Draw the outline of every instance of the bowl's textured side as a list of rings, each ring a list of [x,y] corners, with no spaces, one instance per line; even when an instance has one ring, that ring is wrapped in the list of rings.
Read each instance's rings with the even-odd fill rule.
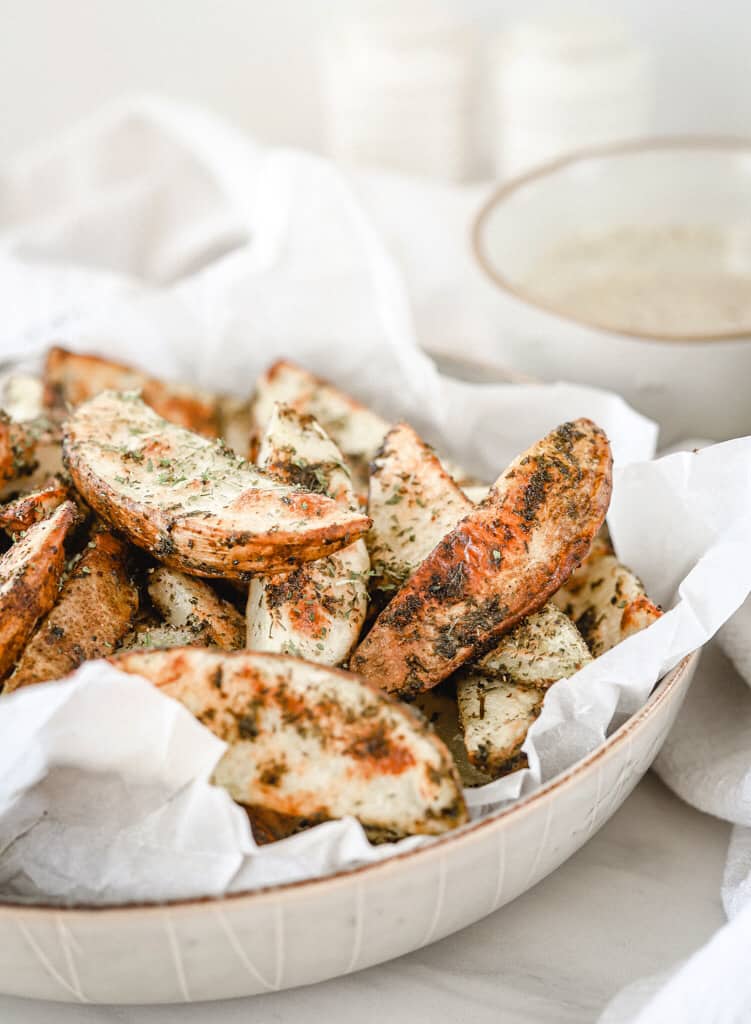
[[[653,761],[683,701],[698,660],[698,653],[684,660],[656,689],[649,702],[596,752],[521,803],[454,836],[379,864],[327,878],[217,900],[195,901],[159,906],[70,910],[0,906],[0,992],[51,1000],[105,1003],[154,1003],[216,999],[266,992],[315,982],[364,968],[411,951],[465,927],[520,895],[578,850],[617,809]]]

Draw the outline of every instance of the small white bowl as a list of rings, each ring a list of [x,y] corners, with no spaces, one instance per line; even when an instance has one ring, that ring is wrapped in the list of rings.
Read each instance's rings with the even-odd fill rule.
[[[661,423],[663,445],[688,436],[720,440],[751,433],[751,403],[745,389],[751,370],[751,297],[747,321],[729,325],[718,318],[717,330],[705,320],[698,331],[672,320],[668,311],[660,329],[643,330],[634,314],[632,322],[603,327],[603,316],[580,316],[551,297],[550,280],[542,280],[553,252],[565,245],[623,230],[652,232],[679,227],[692,232],[712,232],[722,243],[714,254],[715,270],[748,277],[751,296],[751,142],[722,139],[647,140],[580,152],[518,178],[498,189],[479,213],[474,228],[475,253],[484,270],[503,291],[503,319],[498,325],[498,360],[513,369],[546,380],[565,379],[618,391],[636,408]],[[632,251],[614,258],[611,274],[637,272],[641,262]],[[680,274],[684,267],[662,265]],[[654,258],[652,251],[642,255],[642,261]]]

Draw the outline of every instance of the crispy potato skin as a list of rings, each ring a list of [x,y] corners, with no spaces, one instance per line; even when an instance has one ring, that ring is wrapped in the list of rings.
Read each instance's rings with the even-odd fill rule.
[[[127,631],[138,608],[138,590],[129,577],[127,566],[127,545],[110,532],[97,532],[63,586],[58,600],[25,648],[14,671],[5,684],[5,690],[9,692],[23,686],[61,678],[73,671],[83,662],[110,654]]]
[[[164,567],[159,567],[150,574],[148,589],[152,602],[167,624],[177,630],[185,630],[195,635],[195,644],[201,646],[215,646],[228,650],[243,648],[245,639],[245,619],[230,603],[219,596],[208,583]]]
[[[143,677],[183,704],[209,729],[229,745],[215,772],[215,782],[225,787],[237,802],[277,817],[304,819],[310,823],[352,814],[379,835],[440,834],[466,821],[466,810],[456,769],[447,748],[409,708],[349,673],[279,655],[246,651],[229,653],[187,648],[166,651],[126,652],[109,659],[117,669]]]
[[[68,411],[105,390],[140,391],[144,401],[167,420],[208,437],[219,436],[220,416],[217,397],[187,387],[160,381],[124,364],[93,355],[77,354],[55,345],[47,353],[44,370],[44,404],[51,412],[62,417],[66,416]]]
[[[521,750],[530,728],[542,712],[546,689],[529,686],[519,686],[512,681],[478,674],[471,669],[457,681],[457,702],[467,756],[475,768],[492,780],[527,766],[527,757]]]
[[[662,610],[653,604],[646,595],[642,582],[631,570],[619,562],[608,540],[598,538],[588,556],[553,599],[554,603],[575,622],[594,656],[598,657],[631,635],[647,627],[662,615]]]
[[[250,449],[252,458],[256,458],[261,436],[267,426],[275,402],[285,403],[303,415],[312,415],[342,452],[350,469],[354,489],[358,495],[366,495],[368,485],[368,467],[389,427],[388,423],[366,406],[324,379],[316,376],[306,369],[289,360],[282,359],[272,364],[258,380],[255,395],[251,403],[251,430]]]
[[[11,536],[15,536],[29,529],[33,524],[46,518],[60,505],[69,498],[69,490],[63,483],[54,482],[48,486],[17,499],[0,508],[0,528]]]
[[[373,628],[352,657],[351,668],[389,691],[409,696],[435,685],[492,641],[542,605],[560,587],[585,556],[606,515],[612,487],[612,460],[606,435],[591,421],[583,419],[561,425],[512,463],[496,483],[485,501],[474,509],[440,542],[380,615]]]
[[[538,611],[521,621],[513,630],[501,637],[500,642],[474,664],[476,670],[491,677],[504,679],[519,687],[530,686],[545,690],[560,679],[570,677],[592,660],[588,647],[573,622],[551,601]]]
[[[322,823],[326,818],[313,819],[313,820],[279,813],[260,806],[245,806],[251,826],[254,838],[258,845],[265,845],[288,837],[315,825]]]
[[[250,574],[281,572],[344,547],[363,535],[371,524],[368,517],[342,508],[327,497],[281,486],[224,449],[159,418],[138,399],[105,392],[81,406],[66,424],[63,446],[64,458],[77,489],[89,505],[107,522],[164,563],[191,575],[246,580]],[[180,479],[159,483],[160,473],[178,474]],[[224,498],[222,487],[230,487]],[[158,469],[166,462],[167,471]]]
[[[32,526],[23,538],[0,558],[0,677],[7,675],[21,653],[40,618],[48,612],[57,599],[59,584],[65,565],[65,540],[78,521],[78,513],[73,502],[65,502],[56,509],[49,518]]]
[[[4,413],[0,413],[0,484],[6,483],[28,475],[33,471],[36,465],[35,451],[38,439],[37,432],[31,424],[17,423],[9,419]]]
[[[460,722],[468,758],[481,771],[495,777],[523,766],[527,759],[520,752],[529,728],[541,711],[547,690],[554,683],[573,675],[592,660],[586,644],[571,620],[549,601],[541,610],[527,617],[501,639],[494,649],[456,678],[456,689]]]
[[[313,662],[332,665],[344,664],[356,645],[367,611],[367,597],[370,562],[365,542],[361,539],[341,550],[290,572],[269,577],[257,576],[250,582],[247,605],[247,647],[261,651],[292,653]],[[324,494],[351,510],[358,509],[350,476],[343,462],[342,454],[313,417],[301,415],[289,406],[276,405],[259,449],[259,465],[284,483],[300,485]]]
[[[430,552],[471,510],[472,504],[445,469],[436,455],[408,424],[400,423],[389,431],[371,465],[368,508],[373,524],[368,539],[376,587],[390,589],[403,584]]]

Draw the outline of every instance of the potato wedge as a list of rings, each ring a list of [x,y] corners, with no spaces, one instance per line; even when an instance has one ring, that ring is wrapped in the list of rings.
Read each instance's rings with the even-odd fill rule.
[[[610,449],[604,433],[591,421],[582,419],[560,426],[515,460],[498,480],[485,501],[474,509],[441,541],[383,611],[353,657],[350,667],[387,690],[409,696],[435,685],[497,637],[543,605],[584,558],[605,517],[610,497],[612,472]]]
[[[110,659],[115,668],[147,678],[169,696],[182,702],[202,723],[230,746],[215,771],[214,781],[241,804],[314,822],[353,814],[368,828],[395,837],[411,834],[440,834],[465,822],[467,815],[456,770],[447,749],[412,711],[351,674],[282,656],[247,651],[228,653],[187,648],[164,652],[131,652]]]
[[[470,762],[490,780],[527,766],[527,760],[521,749],[530,728],[542,710],[546,690],[529,686],[520,686],[501,677],[491,677],[470,670],[457,681],[457,699],[460,719],[463,728],[464,744]]]
[[[0,413],[0,485],[5,483],[29,476],[37,466],[36,449],[39,438],[39,432],[33,423],[18,423],[12,420],[4,413]]]
[[[192,575],[245,579],[253,572],[280,572],[344,547],[363,535],[371,523],[366,516],[350,511],[323,496],[288,487],[268,477],[229,451],[223,442],[212,442],[162,419],[137,396],[105,392],[79,407],[65,426],[64,455],[76,488],[98,515],[165,563]]]
[[[306,490],[326,495],[347,508],[357,509],[350,472],[345,464],[340,450],[313,416],[300,413],[291,406],[279,403],[273,409],[259,446],[258,465],[288,485],[296,485]]]
[[[256,392],[251,404],[252,431],[251,440],[257,446],[271,416],[276,402],[288,405],[300,413],[312,415],[326,432],[343,454],[351,471],[355,493],[362,494],[367,493],[369,465],[390,426],[387,422],[362,404],[333,385],[288,360],[280,360],[272,365],[257,381]]]
[[[69,674],[85,661],[111,654],[122,637],[127,633],[138,607],[138,592],[128,573],[127,545],[109,531],[94,532],[87,547],[68,575],[56,603],[24,649],[14,671],[5,683],[5,690],[9,692],[23,686],[61,678]]]
[[[472,503],[449,475],[433,451],[408,424],[400,423],[388,432],[371,466],[368,507],[373,524],[368,538],[375,585],[380,589],[394,589],[409,579],[424,559],[472,508]]]
[[[32,492],[46,486],[50,478],[62,475],[64,471],[62,455],[61,435],[56,431],[47,432],[42,425],[48,421],[35,421],[27,424],[15,425],[22,430],[27,443],[26,454],[22,464],[14,466],[7,477],[3,478],[0,472],[0,501]]]
[[[139,391],[145,403],[169,421],[209,437],[218,437],[220,427],[217,396],[185,386],[161,381],[124,364],[96,356],[78,354],[56,345],[48,350],[44,370],[44,401],[46,408],[59,417],[67,417],[68,411],[106,390]]]
[[[518,686],[530,686],[544,690],[560,679],[569,677],[593,659],[582,636],[574,624],[552,601],[538,611],[522,620],[514,629],[504,636],[496,646],[477,661],[474,667],[483,674],[512,681]]]
[[[58,596],[59,585],[65,566],[66,558],[64,544],[66,538],[77,523],[78,515],[75,505],[68,501],[59,506],[50,517],[32,526],[22,538],[0,557],[0,678],[4,678],[14,665],[39,620],[50,610]]]
[[[469,760],[480,770],[494,777],[520,766],[519,752],[531,724],[540,713],[546,691],[553,683],[573,675],[592,660],[586,644],[571,620],[549,602],[540,611],[529,616],[502,638],[497,646],[457,679],[456,689],[460,723]]]
[[[13,537],[29,529],[33,524],[46,518],[60,505],[69,498],[69,490],[61,481],[53,479],[47,486],[22,496],[0,508],[0,528]]]
[[[589,556],[553,598],[554,604],[573,620],[594,656],[598,657],[631,635],[645,628],[662,615],[662,611],[649,600],[641,580],[618,560],[607,541],[598,539]]]
[[[144,621],[125,636],[117,647],[117,652],[124,651],[147,649],[165,649],[180,648],[189,646],[205,648],[213,645],[203,636],[194,629],[186,626],[180,627],[162,623],[151,623]]]
[[[291,572],[268,577],[258,576],[250,581],[247,605],[247,647],[256,650],[292,654],[320,664],[337,665],[347,660],[357,642],[366,616],[370,562],[365,540],[358,540],[352,545]],[[334,499],[344,507],[355,510],[357,506],[348,470],[342,461],[341,452],[312,417],[299,414],[289,406],[276,405],[261,443],[258,462],[261,467],[284,482],[300,484]]]
[[[183,632],[192,634],[199,645],[215,646],[228,650],[243,648],[245,639],[245,619],[228,601],[220,598],[208,583],[166,567],[159,567],[149,575],[148,592],[152,602],[167,624]]]

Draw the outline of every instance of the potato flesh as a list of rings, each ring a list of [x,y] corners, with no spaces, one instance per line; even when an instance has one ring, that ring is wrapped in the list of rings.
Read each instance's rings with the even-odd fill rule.
[[[230,650],[244,647],[245,627],[243,616],[227,601],[218,596],[208,583],[165,567],[159,567],[149,575],[148,590],[152,602],[167,624],[184,633],[191,633],[200,642]]]
[[[39,621],[52,607],[56,601],[66,559],[64,542],[78,521],[78,514],[72,502],[65,502],[56,509],[50,517],[30,527],[24,536],[0,557],[0,679],[7,675],[20,655]]]
[[[115,667],[150,680],[166,694],[182,702],[203,724],[229,745],[215,772],[215,779],[237,802],[276,813],[316,821],[353,815],[367,827],[393,837],[411,834],[440,834],[466,821],[466,812],[456,771],[447,749],[410,710],[350,674],[278,655],[247,651],[227,653],[187,648],[170,651],[127,652],[111,659]]]
[[[320,664],[335,665],[345,662],[357,642],[367,611],[367,597],[370,561],[365,541],[360,540],[338,552],[302,566],[294,571],[269,577],[257,576],[250,582],[247,605],[247,646],[253,650],[292,654]],[[350,476],[338,448],[313,418],[302,416],[289,406],[276,405],[261,443],[258,460],[260,466],[285,482],[315,487],[345,507],[356,508]]]
[[[64,677],[85,661],[111,654],[129,628],[138,607],[138,591],[128,574],[126,545],[109,532],[98,532],[93,537],[68,575],[56,603],[27,644],[14,671],[6,683],[6,690]]]
[[[130,366],[94,355],[75,353],[56,345],[48,351],[44,369],[43,392],[45,405],[52,414],[64,417],[72,409],[107,390],[139,392],[146,403],[167,420],[208,437],[218,436],[219,420],[218,398],[214,395],[183,385],[174,384],[151,377]]]
[[[541,711],[546,690],[555,682],[573,675],[593,659],[574,624],[550,602],[540,611],[528,617],[502,639],[497,646],[457,679],[456,688],[460,723],[469,760],[480,770],[494,777],[513,767],[529,728]]]
[[[554,604],[575,622],[594,656],[598,657],[631,635],[645,628],[661,616],[662,611],[647,598],[643,584],[636,575],[619,561],[607,544],[599,543],[581,566],[553,598]]]
[[[257,442],[269,422],[276,403],[286,404],[302,415],[312,415],[344,455],[351,472],[354,489],[359,495],[367,491],[369,463],[375,455],[389,427],[388,422],[347,394],[301,367],[287,360],[282,360],[273,364],[258,381],[255,396],[251,406],[254,438]]]
[[[253,572],[278,572],[346,546],[364,533],[370,524],[367,517],[343,508],[327,498],[278,483],[229,451],[222,442],[214,442],[164,421],[135,396],[105,392],[79,407],[66,425],[64,447],[66,460],[78,491],[106,522],[125,533],[132,542],[153,554],[163,562],[191,575],[244,579]]]
[[[376,585],[383,589],[398,587],[408,580],[427,556],[472,508],[472,503],[454,482],[430,447],[426,445],[411,427],[402,423],[390,430],[373,462],[370,477],[368,511],[373,523],[368,538]]]
[[[60,483],[54,483],[39,490],[23,496],[12,502],[0,508],[0,527],[10,535],[15,536],[29,529],[33,524],[46,518],[69,497],[69,492],[66,486]]]

